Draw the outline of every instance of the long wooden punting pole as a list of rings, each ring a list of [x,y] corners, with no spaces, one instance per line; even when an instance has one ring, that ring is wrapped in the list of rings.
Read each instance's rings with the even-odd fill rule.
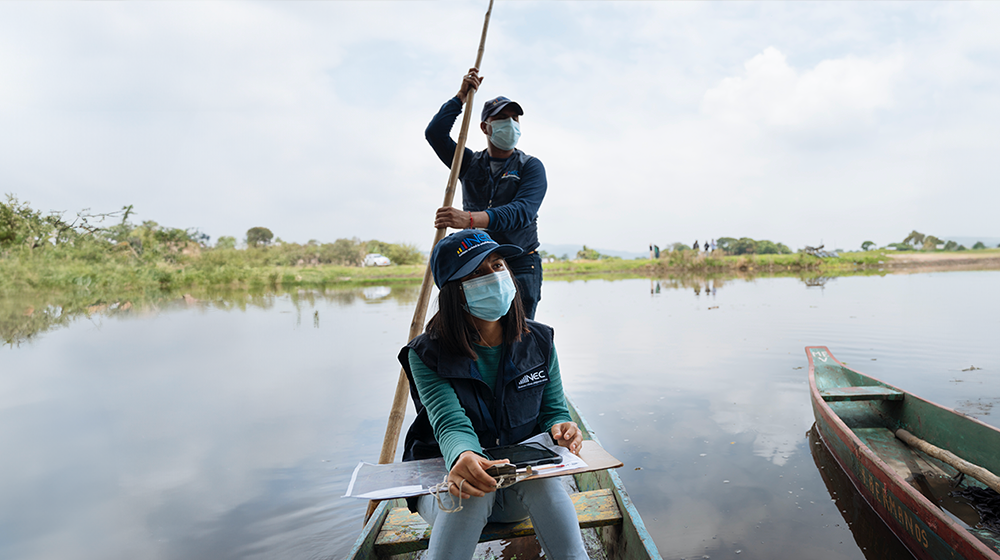
[[[405,371],[401,369],[399,375],[378,464],[393,463],[406,408],[409,386]],[[470,89],[467,95],[463,119],[444,196],[443,207],[452,206],[473,111],[474,89]],[[433,283],[432,271],[428,262],[425,272],[418,300],[409,329],[408,341],[420,334],[423,329]],[[474,67],[480,69],[484,52],[486,37],[494,0],[490,0],[486,14]],[[431,249],[445,236],[447,228],[437,228]],[[365,518],[366,523],[373,512],[378,502],[370,501]]]
[[[1000,493],[1000,478],[987,469],[964,460],[948,451],[916,437],[904,429],[899,429],[895,431],[895,436],[910,446],[944,462],[954,467],[959,471],[980,481]]]

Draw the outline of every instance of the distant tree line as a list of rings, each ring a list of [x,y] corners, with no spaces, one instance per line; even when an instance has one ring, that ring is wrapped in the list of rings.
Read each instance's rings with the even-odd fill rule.
[[[722,252],[719,254],[726,255],[767,254],[791,254],[794,252],[783,243],[777,243],[767,240],[757,240],[747,237],[738,238],[726,237],[716,238],[716,250]],[[676,242],[668,246],[668,250],[673,252],[684,251],[694,251],[693,247],[683,243]]]
[[[914,250],[933,251],[937,250],[950,251],[963,251],[968,249],[964,246],[952,240],[943,240],[936,236],[923,234],[913,229],[901,242],[888,244],[887,247],[901,251],[910,251]],[[867,241],[862,244],[862,250],[869,250],[874,249],[875,245],[872,241]],[[972,247],[972,249],[984,249],[988,247],[981,241],[977,241]]]
[[[124,255],[144,261],[175,261],[183,255],[195,258],[203,252],[236,252],[257,264],[286,265],[332,264],[360,267],[367,253],[382,253],[395,264],[417,264],[424,261],[424,256],[415,245],[386,243],[378,240],[338,239],[331,244],[311,240],[305,244],[284,242],[265,227],[249,228],[241,246],[232,236],[220,236],[214,247],[209,244],[210,237],[195,228],[184,229],[164,227],[154,221],[144,221],[137,225],[128,220],[135,213],[131,205],[117,211],[99,214],[83,210],[70,220],[58,211],[44,214],[9,193],[5,202],[0,202],[0,258],[18,254],[31,254],[46,251],[68,252],[72,256],[87,259],[100,259],[106,256]]]
[[[738,239],[727,237],[722,237],[717,240],[717,247],[729,254],[735,255],[752,254],[793,254],[792,250],[784,244],[779,242],[777,243],[767,240],[756,240],[746,237]]]

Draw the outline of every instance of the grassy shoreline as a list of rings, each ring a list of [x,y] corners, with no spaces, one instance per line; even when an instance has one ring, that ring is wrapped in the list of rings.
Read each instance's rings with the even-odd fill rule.
[[[283,266],[213,258],[210,253],[192,257],[182,257],[173,262],[135,262],[124,258],[92,260],[64,258],[27,259],[10,258],[0,259],[0,298],[24,291],[79,289],[124,293],[157,289],[168,291],[215,288],[234,289],[343,287],[419,283],[424,275],[425,265],[394,265],[387,267],[360,267],[333,265]],[[934,259],[925,259],[921,253],[892,255],[882,251],[844,253],[840,257],[823,259],[804,254],[720,256],[696,255],[691,252],[670,253],[660,259],[624,259],[560,261],[543,264],[546,278],[609,275],[633,275],[651,277],[682,274],[751,273],[760,274],[785,273],[835,274],[863,270],[893,270],[916,267],[960,265],[978,263],[986,267],[1000,268],[1000,248],[933,254]]]
[[[272,298],[283,295],[299,300],[368,298],[364,288],[375,286],[392,286],[391,297],[405,303],[414,302],[425,270],[424,264],[366,268],[334,265],[294,266],[212,264],[209,259],[154,264],[104,259],[88,263],[73,259],[54,259],[41,265],[0,258],[0,345],[16,345],[32,339],[37,334],[64,326],[79,317],[95,317],[157,312],[172,305],[234,307],[267,306]],[[1000,249],[948,253],[920,254],[890,258],[880,252],[848,253],[839,258],[822,260],[804,255],[767,255],[731,257],[696,257],[673,263],[669,259],[574,261],[544,264],[546,280],[567,282],[597,280],[611,281],[644,278],[686,288],[699,287],[706,282],[752,281],[758,277],[795,277],[808,284],[824,282],[831,277],[879,275],[937,270],[962,270],[977,262],[976,269],[1000,270]]]

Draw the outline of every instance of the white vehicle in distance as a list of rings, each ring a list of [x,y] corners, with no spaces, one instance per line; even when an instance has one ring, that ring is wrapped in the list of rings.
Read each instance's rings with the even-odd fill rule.
[[[391,264],[390,260],[386,257],[380,254],[376,253],[372,253],[366,255],[364,259],[363,266],[387,266]]]

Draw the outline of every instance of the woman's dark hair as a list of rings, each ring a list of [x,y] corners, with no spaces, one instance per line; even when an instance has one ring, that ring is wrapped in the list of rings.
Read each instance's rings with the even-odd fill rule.
[[[472,345],[479,341],[479,335],[471,316],[464,308],[466,302],[460,279],[445,283],[441,288],[438,298],[438,310],[427,324],[425,331],[432,339],[438,341],[444,351],[475,360],[477,356]],[[508,344],[518,341],[522,333],[528,332],[524,310],[519,295],[515,295],[507,313],[499,319],[503,332],[503,343]],[[515,278],[514,280],[519,293],[520,289]]]

